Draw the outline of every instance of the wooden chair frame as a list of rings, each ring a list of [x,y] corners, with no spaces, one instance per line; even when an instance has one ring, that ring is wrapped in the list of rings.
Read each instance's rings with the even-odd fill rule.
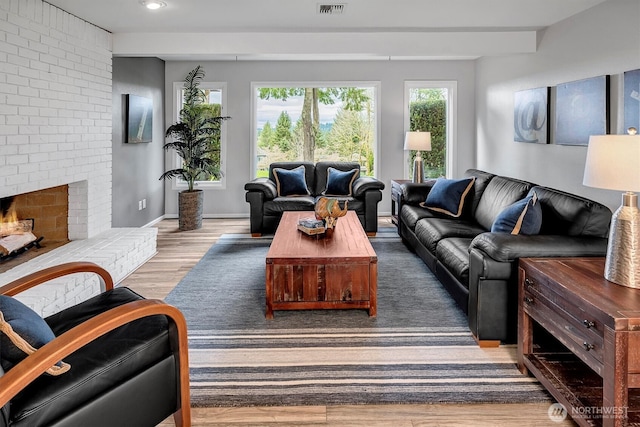
[[[178,396],[179,402],[178,409],[173,415],[176,427],[190,427],[191,419],[187,330],[185,318],[177,308],[155,299],[145,299],[128,303],[104,312],[65,332],[30,355],[7,372],[0,379],[0,408],[7,403],[25,387],[42,374],[51,366],[95,339],[121,326],[138,319],[155,315],[165,315],[176,327],[178,342],[179,385]],[[70,262],[38,271],[0,287],[0,294],[11,296],[53,279],[74,273],[96,273],[100,278],[104,291],[113,289],[114,285],[110,273],[96,264],[89,262]]]

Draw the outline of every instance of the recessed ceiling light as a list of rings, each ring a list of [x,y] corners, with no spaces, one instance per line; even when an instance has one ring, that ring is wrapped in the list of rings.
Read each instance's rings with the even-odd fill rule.
[[[142,0],[144,1],[140,1],[140,3],[149,9],[154,10],[167,6],[166,2],[154,0]]]

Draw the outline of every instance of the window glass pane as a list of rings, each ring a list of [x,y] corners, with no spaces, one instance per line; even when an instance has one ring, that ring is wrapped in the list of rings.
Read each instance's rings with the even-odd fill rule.
[[[256,176],[267,176],[269,165],[277,161],[351,161],[360,163],[362,175],[374,176],[375,155],[377,143],[376,128],[376,90],[372,86],[328,87],[282,87],[256,86],[255,92],[256,120]]]
[[[447,153],[447,101],[449,96],[447,88],[417,87],[410,87],[409,92],[409,131],[423,131],[431,133],[431,150],[420,153],[423,159],[425,178],[446,177]],[[409,176],[413,175],[413,160],[417,152],[411,151],[409,157]]]
[[[208,183],[219,182],[223,176],[223,157],[224,145],[222,129],[211,137],[209,142],[211,150],[209,157],[215,166],[212,173],[206,173],[198,179],[198,183]],[[207,83],[202,83],[201,88],[204,94],[204,98],[205,102],[200,105],[205,115],[213,117],[222,116],[223,107],[223,89],[216,88],[217,84]],[[182,108],[184,97],[184,89],[180,88],[177,94],[179,101],[179,109]],[[176,165],[180,165],[182,160],[176,155],[177,162]],[[219,128],[223,126],[223,123],[218,123]]]

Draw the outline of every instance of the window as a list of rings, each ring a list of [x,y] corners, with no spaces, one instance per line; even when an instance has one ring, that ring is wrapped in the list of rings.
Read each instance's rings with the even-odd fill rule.
[[[452,173],[452,164],[455,157],[454,146],[455,114],[454,116],[457,82],[442,82],[414,81],[405,83],[405,130],[410,131],[425,131],[431,133],[431,151],[421,153],[424,162],[425,178],[450,177]],[[405,177],[412,177],[413,160],[416,153],[412,151],[405,154]]]
[[[219,166],[220,173],[215,175],[209,175],[196,182],[196,186],[201,189],[214,188],[225,188],[225,173],[226,145],[226,126],[224,120],[221,124],[220,138],[212,141],[214,152],[211,157]],[[213,116],[221,116],[226,109],[226,83],[202,82],[199,87],[203,91],[208,102],[206,107]],[[174,88],[175,100],[173,116],[175,122],[179,121],[179,113],[182,108],[184,96],[184,82],[174,82]],[[185,189],[188,185],[180,178],[172,180],[172,188],[177,189]],[[175,158],[175,166],[179,167],[181,163],[181,159],[176,155]]]
[[[378,151],[378,115],[377,108],[379,84],[374,82],[359,83],[256,83],[252,83],[253,103],[253,172],[255,177],[264,177],[268,175],[269,164],[278,161],[353,161],[361,164],[361,174],[369,176],[376,176],[376,155]]]

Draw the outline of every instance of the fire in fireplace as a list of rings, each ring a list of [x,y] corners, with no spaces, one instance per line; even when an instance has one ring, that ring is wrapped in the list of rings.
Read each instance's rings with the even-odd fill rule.
[[[0,236],[7,244],[0,249],[0,274],[19,265],[64,245],[69,242],[68,230],[69,226],[69,185],[63,185],[1,198],[0,200]],[[41,236],[45,237],[40,247]]]
[[[2,204],[7,206],[0,206],[0,260],[17,255],[35,246],[40,248],[40,243],[44,236],[37,237],[33,234],[34,222],[34,218],[24,219],[18,219],[12,198],[3,199]]]

